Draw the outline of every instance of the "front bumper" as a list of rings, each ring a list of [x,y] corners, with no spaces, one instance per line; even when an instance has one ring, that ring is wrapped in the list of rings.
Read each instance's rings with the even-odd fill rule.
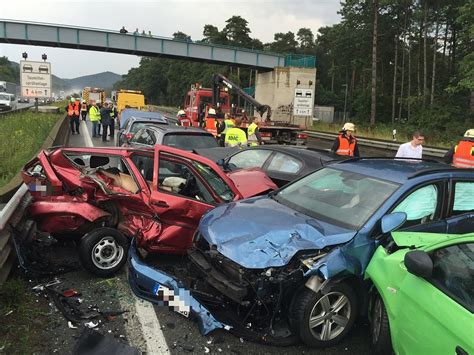
[[[216,320],[207,308],[200,303],[197,299],[192,296],[191,291],[185,288],[180,281],[161,271],[145,264],[137,253],[135,240],[133,240],[132,245],[129,251],[129,271],[128,276],[130,285],[132,290],[137,297],[144,299],[160,306],[165,306],[193,320],[197,321],[201,334],[206,335],[217,329],[231,330],[230,326]]]

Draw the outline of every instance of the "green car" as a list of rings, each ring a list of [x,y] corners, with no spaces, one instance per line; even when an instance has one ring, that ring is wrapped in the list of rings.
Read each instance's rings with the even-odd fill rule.
[[[371,328],[372,344],[375,353],[391,354],[392,350],[397,354],[474,354],[474,233],[459,235],[405,232],[392,232],[393,242],[388,243],[386,247],[379,246],[367,267],[365,276],[372,282]]]

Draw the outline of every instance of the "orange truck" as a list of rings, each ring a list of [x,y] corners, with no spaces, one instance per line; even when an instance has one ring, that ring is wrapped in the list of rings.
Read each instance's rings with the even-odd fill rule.
[[[83,100],[89,105],[93,104],[95,102],[102,104],[104,103],[106,98],[106,94],[104,89],[100,88],[85,87],[82,92],[82,100]]]

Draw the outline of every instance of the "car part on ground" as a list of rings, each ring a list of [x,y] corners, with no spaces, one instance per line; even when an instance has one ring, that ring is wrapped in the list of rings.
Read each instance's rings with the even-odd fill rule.
[[[35,200],[28,209],[29,217],[37,222],[39,230],[52,234],[58,238],[82,238],[80,245],[81,261],[86,269],[102,277],[112,276],[126,260],[128,246],[126,237],[136,237],[139,245],[150,251],[183,254],[191,244],[193,234],[203,213],[217,205],[255,195],[265,194],[277,187],[260,169],[251,169],[225,174],[217,165],[205,158],[177,149],[158,145],[151,149],[97,148],[57,148],[42,152],[24,167],[22,176]]]
[[[474,345],[472,341],[472,325],[474,321],[474,233],[459,235],[424,233],[398,232],[392,234],[393,240],[383,246],[379,246],[366,270],[366,278],[372,283],[371,298],[372,302],[371,325],[372,346],[375,353],[384,354],[394,352],[398,354],[424,353],[437,354],[455,353],[466,354],[474,352]]]

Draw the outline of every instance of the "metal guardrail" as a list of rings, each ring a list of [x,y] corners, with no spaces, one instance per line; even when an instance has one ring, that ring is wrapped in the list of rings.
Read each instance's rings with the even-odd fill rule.
[[[390,150],[396,152],[401,144],[400,142],[396,142],[357,137],[357,140],[361,146],[366,146],[381,149]],[[442,148],[423,146],[423,154],[432,157],[441,158],[445,155],[448,150]],[[333,141],[338,135],[334,133],[314,131],[304,131],[309,137],[316,138]]]

